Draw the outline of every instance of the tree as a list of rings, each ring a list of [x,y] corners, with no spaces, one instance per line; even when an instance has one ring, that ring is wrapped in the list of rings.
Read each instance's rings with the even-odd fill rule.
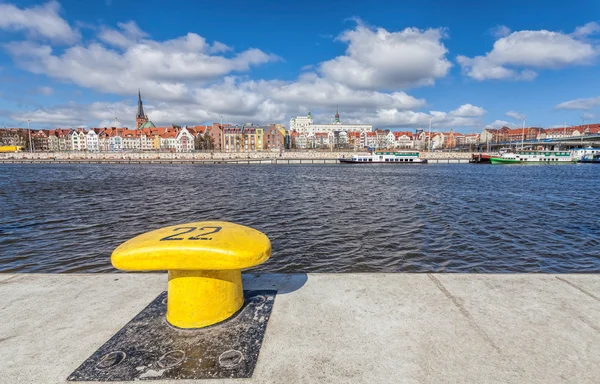
[[[208,133],[210,132],[206,132],[203,136],[204,136],[204,142],[206,151],[207,150],[214,150],[215,146],[214,144],[214,140],[213,136]]]
[[[194,144],[194,148],[197,150],[213,150],[214,148],[214,139],[207,131],[204,135],[200,134],[195,138]]]
[[[200,135],[197,135],[194,141],[194,149],[197,150],[203,150],[204,144],[204,135],[198,134]]]

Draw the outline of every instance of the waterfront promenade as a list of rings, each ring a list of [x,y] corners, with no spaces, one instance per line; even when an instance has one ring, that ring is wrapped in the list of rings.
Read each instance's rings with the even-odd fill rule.
[[[213,380],[209,383],[546,383],[597,383],[600,376],[600,275],[500,274],[332,274],[257,275],[244,275],[244,289],[278,289],[277,296],[252,379]],[[167,274],[2,274],[0,278],[3,320],[0,325],[0,383],[65,383],[66,377],[166,288]]]
[[[241,152],[233,153],[217,152],[213,153],[205,152],[180,153],[160,152],[52,152],[40,152],[0,153],[0,163],[22,162],[45,163],[127,163],[131,162],[140,163],[169,163],[173,162],[186,163],[276,163],[288,163],[337,162],[337,158],[344,157],[348,158],[357,153],[368,154],[367,152],[339,151],[304,151],[266,152]],[[420,157],[432,160],[438,160],[442,162],[445,160],[467,162],[472,156],[472,152],[421,152]]]

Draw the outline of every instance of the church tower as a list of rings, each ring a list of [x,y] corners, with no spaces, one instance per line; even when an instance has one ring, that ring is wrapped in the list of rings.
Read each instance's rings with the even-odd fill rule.
[[[339,106],[337,106],[336,109],[335,120],[335,124],[341,124],[340,119],[339,110]]]
[[[141,126],[147,122],[148,122],[148,118],[145,114],[143,108],[142,100],[140,91],[138,89],[138,111],[136,117],[136,129],[140,129]]]

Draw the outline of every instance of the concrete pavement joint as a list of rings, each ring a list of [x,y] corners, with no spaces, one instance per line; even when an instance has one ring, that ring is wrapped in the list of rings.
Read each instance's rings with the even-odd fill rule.
[[[563,278],[556,276],[555,277],[555,278],[569,285],[583,293],[594,299],[598,301],[600,301],[600,298],[591,293],[575,284]]]
[[[15,335],[11,335],[13,336],[3,337],[5,338],[0,338],[0,343],[1,343],[8,340],[12,339],[17,336]]]
[[[573,308],[569,307],[567,312],[568,312],[575,317],[584,323],[597,332],[600,333],[600,328],[591,322],[586,318],[577,313],[576,312]]]
[[[79,291],[74,297],[73,300],[77,299],[80,295],[84,293],[88,288],[89,287],[85,287]]]
[[[466,309],[455,296],[453,296],[437,278],[430,274],[426,274],[435,284],[442,293],[449,299],[453,302],[453,303],[471,324],[480,334],[492,347],[498,351],[500,351],[500,349],[487,334],[477,323]]]

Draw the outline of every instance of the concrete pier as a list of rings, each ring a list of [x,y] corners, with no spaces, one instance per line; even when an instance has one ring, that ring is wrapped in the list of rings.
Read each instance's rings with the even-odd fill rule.
[[[51,159],[0,159],[0,164],[335,164],[340,163],[338,159],[332,158],[282,158],[278,159],[233,159],[221,160],[217,159],[213,160],[201,159],[108,159],[59,159],[55,160]],[[431,164],[468,164],[470,159],[450,158],[435,158],[427,160]]]
[[[557,383],[598,383],[600,375],[600,275],[515,275],[437,274],[331,274],[259,275],[244,275],[244,289],[277,289],[278,293],[252,379],[213,380],[209,383]],[[167,274],[115,274],[77,274],[0,274],[0,314],[0,383],[64,383],[67,376],[166,288]]]

